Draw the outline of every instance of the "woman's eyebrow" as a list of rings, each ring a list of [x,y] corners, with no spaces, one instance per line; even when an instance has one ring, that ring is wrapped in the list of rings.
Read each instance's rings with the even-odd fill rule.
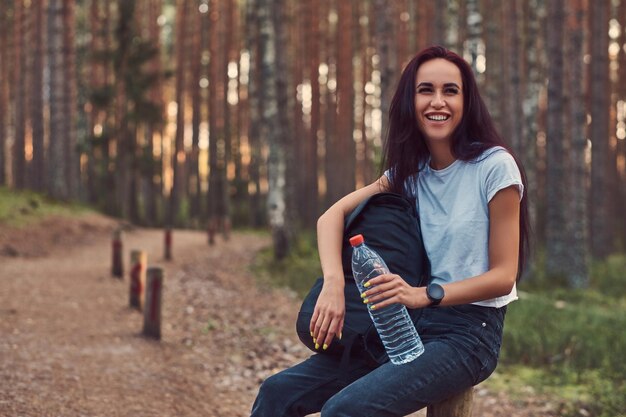
[[[453,82],[448,82],[450,83],[445,83],[444,82],[443,87],[455,87],[459,89],[460,89],[460,86]],[[429,82],[420,82],[416,87],[426,86],[427,87],[433,87],[433,83]]]

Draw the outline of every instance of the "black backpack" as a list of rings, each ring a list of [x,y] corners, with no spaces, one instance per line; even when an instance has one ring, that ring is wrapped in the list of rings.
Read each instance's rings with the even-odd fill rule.
[[[314,352],[341,356],[343,366],[350,357],[358,356],[364,358],[374,367],[388,361],[388,357],[352,276],[351,263],[352,248],[348,238],[361,233],[367,245],[381,255],[392,273],[398,274],[412,286],[422,286],[426,284],[429,272],[429,264],[423,245],[417,213],[412,201],[400,195],[392,193],[378,193],[361,202],[345,220],[342,253],[342,261],[345,278],[345,288],[346,312],[341,340],[335,338],[327,350],[316,350],[309,329],[310,321],[323,284],[323,278],[318,278],[303,302],[296,323],[296,329],[301,342]],[[419,316],[419,310],[408,309],[414,323]]]

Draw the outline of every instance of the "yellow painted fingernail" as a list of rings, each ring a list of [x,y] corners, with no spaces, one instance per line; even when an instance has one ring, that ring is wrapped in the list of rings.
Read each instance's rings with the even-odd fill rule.
[[[366,293],[364,291],[361,295],[361,298],[365,298],[366,297]]]
[[[376,309],[376,305],[372,305],[370,308],[371,310],[375,310]]]
[[[366,288],[367,288],[371,285],[369,281],[365,283],[364,286]]]
[[[339,337],[340,341],[342,338],[342,332],[340,332]]]
[[[319,349],[319,344],[317,343],[316,342],[315,347],[316,350]]]
[[[316,339],[314,336],[313,341],[313,343],[316,343]]]
[[[311,330],[310,334],[312,338],[314,335],[314,334]]]
[[[328,346],[329,345],[325,344],[323,346],[323,350],[327,350]]]
[[[363,303],[367,304],[369,301],[368,297],[367,299],[366,297],[363,301]]]

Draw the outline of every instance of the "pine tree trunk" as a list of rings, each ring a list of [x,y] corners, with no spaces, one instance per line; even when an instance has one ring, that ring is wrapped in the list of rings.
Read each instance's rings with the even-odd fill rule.
[[[589,268],[590,264],[589,253],[588,218],[587,204],[588,200],[587,184],[588,176],[586,160],[587,143],[586,132],[585,96],[582,83],[584,63],[583,33],[584,23],[584,7],[583,0],[569,1],[568,19],[569,21],[568,30],[570,34],[568,63],[571,63],[568,89],[570,97],[571,153],[572,157],[571,184],[571,214],[568,224],[567,243],[569,259],[566,264],[568,269],[567,273],[569,286],[573,288],[586,288],[589,283]]]
[[[521,103],[522,94],[521,83],[520,46],[521,32],[519,28],[520,4],[519,0],[510,0],[505,9],[505,20],[506,24],[504,34],[508,37],[507,41],[508,47],[504,49],[509,58],[506,60],[508,79],[505,83],[507,90],[506,98],[507,102],[506,122],[507,130],[502,133],[517,155],[523,154],[523,144],[522,137],[523,131],[521,114],[523,114]]]
[[[610,217],[611,193],[609,187],[609,117],[610,95],[608,43],[609,0],[591,1],[589,6],[591,19],[590,32],[591,37],[590,88],[591,115],[590,136],[592,144],[591,195],[591,212],[592,250],[593,256],[602,260],[612,252],[612,234],[610,228],[611,221]]]
[[[527,188],[525,192],[528,198],[529,212],[529,219],[532,231],[536,229],[538,197],[537,172],[537,137],[539,130],[539,100],[545,81],[542,75],[540,50],[544,49],[543,45],[542,28],[545,21],[545,6],[542,0],[532,0],[524,3],[524,57],[524,87],[522,111],[524,132],[523,139],[525,143],[523,152],[520,156],[526,171],[527,179]],[[533,278],[529,274],[528,278]]]
[[[50,195],[55,198],[64,199],[68,197],[65,180],[66,164],[67,160],[64,156],[64,142],[66,138],[63,131],[63,102],[64,98],[63,85],[63,41],[62,0],[49,0],[48,11],[48,65],[50,76],[49,94],[50,122],[50,135],[48,151],[47,177],[48,181],[47,188]]]
[[[547,143],[546,152],[546,270],[549,277],[565,277],[567,260],[566,223],[565,215],[567,194],[563,186],[565,157],[563,115],[564,108],[563,55],[563,39],[564,5],[562,0],[553,0],[548,3],[547,41],[549,61],[548,70],[548,100],[546,138]]]
[[[6,171],[6,154],[5,150],[8,136],[9,102],[9,80],[11,76],[9,69],[9,33],[11,29],[11,23],[7,13],[0,14],[0,74],[3,74],[0,78],[0,186],[4,186],[7,182]]]
[[[262,201],[262,193],[260,183],[261,150],[262,146],[261,129],[262,121],[260,96],[261,92],[261,56],[260,43],[259,16],[258,10],[259,6],[259,0],[252,0],[247,4],[246,19],[246,44],[250,54],[248,97],[249,122],[248,127],[248,139],[250,151],[249,176],[249,186],[253,191],[250,197],[250,222],[253,227],[259,227],[265,223],[265,219]]]
[[[303,4],[303,15],[305,19],[304,28],[306,59],[305,67],[311,89],[310,125],[303,142],[303,168],[302,199],[303,203],[302,212],[303,224],[308,227],[314,228],[318,214],[319,193],[318,186],[318,132],[320,128],[320,107],[319,58],[320,50],[319,6],[317,0],[306,0]]]
[[[204,15],[193,9],[190,25],[194,26],[191,32],[191,48],[189,48],[190,75],[190,79],[187,86],[191,98],[192,106],[192,118],[191,125],[192,129],[191,152],[189,156],[188,165],[190,212],[190,219],[199,219],[201,211],[201,183],[199,167],[199,158],[200,150],[199,146],[200,126],[202,115],[202,90],[199,86],[202,72],[202,58],[204,50],[204,30],[203,23],[206,22]]]
[[[27,21],[27,12],[25,8],[23,0],[17,0],[15,3],[14,20],[14,55],[16,90],[14,97],[14,139],[12,157],[12,180],[14,186],[19,189],[23,188],[27,185],[26,178],[26,171],[25,148],[27,111],[26,107],[27,87],[26,79],[27,61],[26,40],[28,32]]]
[[[486,66],[485,76],[484,81],[487,105],[498,130],[506,136],[506,131],[504,130],[502,101],[506,97],[503,93],[503,74],[502,59],[503,51],[501,27],[502,3],[498,0],[482,0],[482,12],[484,24],[484,35]]]
[[[183,195],[184,167],[185,154],[184,147],[185,113],[185,71],[186,67],[185,62],[186,46],[187,8],[187,2],[183,0],[179,0],[177,4],[176,31],[176,83],[175,100],[177,104],[175,141],[172,157],[173,178],[170,196],[167,224],[171,226],[175,225],[179,211],[181,200]]]
[[[32,187],[36,190],[41,192],[45,190],[44,144],[44,116],[43,93],[43,60],[45,51],[43,50],[44,40],[43,36],[44,8],[42,2],[38,2],[31,5],[34,22],[30,42],[34,49],[32,58],[31,75],[32,84],[31,93],[32,146],[33,151],[32,160],[32,169],[31,171]]]
[[[223,68],[222,61],[223,41],[221,37],[223,20],[222,2],[215,0],[210,1],[209,16],[210,20],[209,35],[210,54],[209,75],[209,176],[208,205],[208,215],[209,229],[216,231],[218,226],[221,208],[220,204],[222,195],[221,167],[223,152],[220,148],[223,144],[224,138],[224,129],[223,110],[225,98],[222,72]]]
[[[281,14],[285,6],[283,0],[260,0],[259,5],[259,16],[261,40],[261,89],[264,105],[262,130],[269,143],[268,172],[269,187],[268,194],[268,212],[269,222],[272,229],[274,252],[276,259],[282,259],[289,253],[290,245],[290,227],[288,223],[286,185],[287,153],[287,131],[288,125],[285,120],[287,100],[286,77],[280,71],[286,69],[284,51],[280,46],[284,45],[285,35]]]
[[[353,134],[354,128],[354,103],[353,50],[353,12],[350,1],[339,1],[338,6],[338,28],[336,32],[337,40],[337,124],[335,148],[329,150],[334,156],[333,177],[329,178],[328,188],[336,190],[333,194],[335,201],[355,190],[355,150]]]
[[[63,0],[63,98],[63,131],[65,135],[64,146],[65,157],[66,161],[64,165],[65,169],[64,175],[66,183],[68,199],[76,199],[78,196],[79,163],[77,153],[77,98],[76,87],[77,83],[76,66],[76,56],[74,44],[75,40],[75,0]]]
[[[381,93],[381,105],[380,109],[382,113],[381,135],[383,142],[386,141],[389,119],[389,111],[391,100],[393,96],[393,89],[399,76],[399,71],[396,67],[397,60],[396,57],[397,52],[394,40],[394,32],[393,17],[391,14],[392,8],[388,6],[387,2],[383,0],[375,0],[374,5],[374,12],[377,17],[375,23],[375,27],[380,67],[379,67],[381,79],[380,83]],[[423,19],[419,22],[424,23]]]

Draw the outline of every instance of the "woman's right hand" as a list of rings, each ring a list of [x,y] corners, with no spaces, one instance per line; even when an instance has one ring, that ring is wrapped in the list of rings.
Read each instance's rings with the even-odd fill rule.
[[[325,279],[325,281],[316,304],[310,324],[310,330],[316,344],[315,349],[321,348],[324,350],[328,348],[335,337],[341,338],[345,314],[345,301],[343,285]]]

